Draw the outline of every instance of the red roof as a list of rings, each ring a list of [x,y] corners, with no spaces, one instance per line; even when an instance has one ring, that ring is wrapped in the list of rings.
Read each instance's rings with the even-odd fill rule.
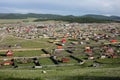
[[[117,40],[111,40],[112,43],[117,42]]]

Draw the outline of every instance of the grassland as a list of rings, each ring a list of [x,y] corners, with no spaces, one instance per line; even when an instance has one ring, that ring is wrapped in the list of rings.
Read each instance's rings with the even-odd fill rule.
[[[13,70],[12,68],[12,70],[8,69],[4,70],[0,70],[0,76],[1,80],[120,80],[120,75],[119,77],[120,71],[120,67],[114,68],[81,68],[78,66],[73,66],[71,67],[59,67],[49,68],[46,70],[44,69],[40,70],[22,70],[24,69],[20,70],[21,69],[17,70]],[[43,70],[45,70],[46,72],[47,73],[42,73]]]
[[[31,22],[37,19],[35,18],[29,18],[27,19],[0,19],[0,23],[12,23],[25,22]]]
[[[0,45],[9,45],[14,46],[16,44],[20,44],[22,48],[48,48],[48,47],[52,45],[46,41],[48,41],[47,37],[46,39],[41,39],[43,38],[39,39],[29,40],[26,39],[16,38],[12,36],[7,36],[9,35],[5,36],[3,40],[1,41]]]

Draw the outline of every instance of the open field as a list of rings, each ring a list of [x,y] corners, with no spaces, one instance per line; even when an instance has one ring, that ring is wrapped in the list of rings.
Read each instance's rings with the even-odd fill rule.
[[[5,36],[3,40],[1,41],[0,45],[8,45],[15,46],[16,44],[20,44],[21,46],[21,48],[48,48],[46,47],[51,46],[51,44],[47,42],[49,40],[47,39],[38,39],[30,40],[18,38],[16,38],[12,36]]]
[[[4,24],[5,23],[14,23],[27,22],[31,22],[37,18],[29,18],[27,19],[0,19],[0,23]]]
[[[45,69],[39,70],[20,70],[22,69],[18,70],[8,69],[4,70],[0,70],[0,76],[1,80],[120,80],[120,75],[119,77],[120,72],[120,68],[119,67],[115,68],[81,68],[78,66],[74,66],[70,67],[57,67],[45,70],[46,72],[47,73],[43,73],[41,72]]]

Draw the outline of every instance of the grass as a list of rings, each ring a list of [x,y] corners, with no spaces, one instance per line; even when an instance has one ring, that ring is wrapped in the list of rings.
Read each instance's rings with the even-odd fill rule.
[[[111,67],[119,67],[120,65],[120,58],[113,59],[109,59],[108,58],[104,59],[99,59],[95,61],[100,64],[101,66],[102,64],[102,67],[110,68]]]
[[[37,51],[22,51],[14,52],[14,56],[19,57],[28,57],[37,56],[41,56],[39,55],[44,53],[40,50],[35,50]]]
[[[119,64],[120,62],[120,58],[113,59],[107,58],[105,59],[98,59],[97,62],[105,64]]]
[[[32,63],[27,63],[25,64],[17,64],[18,67],[25,66],[25,67],[30,66],[31,66],[32,69],[32,66],[36,66]]]
[[[0,19],[0,23],[10,23],[11,24],[12,23],[16,23],[20,22],[27,21],[31,22],[37,18],[29,18],[27,19]]]
[[[29,40],[18,38],[16,38],[12,36],[5,36],[4,40],[0,43],[0,45],[10,45],[14,46],[16,44],[20,44],[22,48],[47,48],[52,45],[46,41],[48,41],[48,39],[41,39]]]
[[[43,52],[40,50],[34,50],[30,51],[14,51],[14,55],[13,53],[14,56],[12,57],[26,57],[39,56],[44,53],[45,52]],[[0,54],[7,54],[4,52],[0,52]]]
[[[42,58],[40,59],[39,60],[40,64],[43,65],[54,65],[54,64],[50,58]]]
[[[72,68],[66,67],[56,67],[48,70],[44,70],[48,73],[43,74],[45,73],[42,73],[43,70],[17,70],[18,69],[14,70],[13,69],[11,70],[0,70],[0,76],[1,80],[11,80],[9,79],[16,80],[119,80],[120,78],[119,73],[120,75],[120,67],[116,68],[98,68],[100,69],[96,68],[79,68],[78,66],[76,67],[70,67]]]

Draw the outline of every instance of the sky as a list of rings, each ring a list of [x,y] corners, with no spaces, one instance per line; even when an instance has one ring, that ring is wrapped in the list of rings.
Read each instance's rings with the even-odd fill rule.
[[[120,0],[0,0],[0,13],[24,13],[22,14],[28,13],[32,13],[49,14],[53,14],[68,15],[72,15],[79,16],[89,14],[94,14],[101,15],[112,16],[110,15],[120,16]]]

